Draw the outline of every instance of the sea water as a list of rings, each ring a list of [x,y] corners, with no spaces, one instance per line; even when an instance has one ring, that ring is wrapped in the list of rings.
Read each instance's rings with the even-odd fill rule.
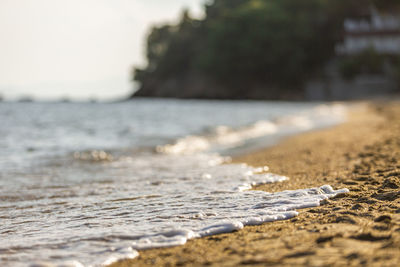
[[[155,100],[138,99],[129,102],[109,103],[0,103],[0,266],[103,266],[120,259],[135,258],[141,249],[181,245],[189,239],[237,230],[249,225],[290,218],[297,215],[296,209],[317,206],[322,200],[347,190],[334,190],[328,185],[312,188],[274,193],[250,190],[256,184],[280,182],[290,178],[267,172],[269,167],[230,163],[229,155],[250,151],[275,142],[284,136],[336,124],[345,120],[345,107],[339,104],[229,101]]]

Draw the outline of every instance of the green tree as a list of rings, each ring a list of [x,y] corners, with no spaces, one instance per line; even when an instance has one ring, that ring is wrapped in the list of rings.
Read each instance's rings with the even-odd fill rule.
[[[387,9],[398,7],[400,3],[396,0],[257,0],[214,0],[205,6],[205,19],[193,20],[187,11],[182,12],[180,22],[176,25],[165,25],[153,28],[147,39],[147,50],[148,66],[143,69],[136,69],[134,78],[145,87],[148,81],[157,81],[159,85],[166,81],[176,80],[176,86],[194,74],[206,77],[208,81],[216,81],[226,91],[230,90],[238,96],[252,90],[270,90],[270,88],[300,92],[305,81],[322,70],[324,66],[334,55],[334,46],[341,38],[344,18],[362,14],[369,10],[371,4],[375,3],[378,7]]]

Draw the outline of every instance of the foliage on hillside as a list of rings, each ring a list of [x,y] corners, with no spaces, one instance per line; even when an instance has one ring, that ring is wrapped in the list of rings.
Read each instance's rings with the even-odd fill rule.
[[[187,83],[182,85],[193,77],[205,77],[207,81],[213,81],[220,87],[208,90],[230,90],[234,99],[236,95],[244,95],[253,89],[253,95],[268,95],[268,92],[258,92],[277,88],[282,91],[296,92],[301,90],[303,83],[312,75],[316,75],[333,55],[335,43],[340,39],[343,19],[369,7],[370,1],[365,0],[227,0],[216,0],[205,6],[205,18],[200,20],[191,19],[187,11],[183,13],[178,25],[163,25],[152,29],[147,41],[147,52],[148,66],[144,69],[135,69],[134,78],[144,88],[159,85],[167,81],[176,80],[173,85],[179,98],[179,90],[189,90]],[[396,0],[376,0],[380,8],[387,8],[398,4]]]

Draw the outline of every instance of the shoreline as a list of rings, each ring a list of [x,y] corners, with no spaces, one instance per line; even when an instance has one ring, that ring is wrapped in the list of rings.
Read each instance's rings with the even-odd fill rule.
[[[254,166],[269,166],[271,172],[290,177],[286,182],[262,185],[253,189],[271,192],[321,186],[328,183],[336,189],[348,187],[350,193],[325,201],[320,207],[298,210],[300,215],[289,220],[272,222],[257,226],[248,226],[237,232],[206,237],[189,241],[183,246],[140,251],[140,256],[135,259],[118,262],[110,266],[145,266],[149,265],[166,266],[197,266],[292,265],[330,266],[335,265],[375,265],[396,266],[400,260],[400,138],[395,134],[400,132],[400,103],[382,103],[370,104],[367,111],[354,111],[348,121],[335,127],[305,133],[288,138],[274,146],[235,158],[233,162],[244,162]]]

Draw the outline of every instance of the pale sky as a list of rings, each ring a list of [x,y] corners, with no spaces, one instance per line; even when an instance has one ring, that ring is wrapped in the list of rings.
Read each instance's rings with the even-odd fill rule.
[[[188,8],[194,16],[202,16],[204,0],[0,0],[0,95],[7,99],[14,99],[23,96],[30,96],[40,99],[54,99],[66,97],[74,99],[96,98],[101,99],[117,98],[129,95],[132,91],[133,86],[130,81],[131,67],[144,64],[145,38],[152,24],[171,21],[175,22],[184,7]]]

